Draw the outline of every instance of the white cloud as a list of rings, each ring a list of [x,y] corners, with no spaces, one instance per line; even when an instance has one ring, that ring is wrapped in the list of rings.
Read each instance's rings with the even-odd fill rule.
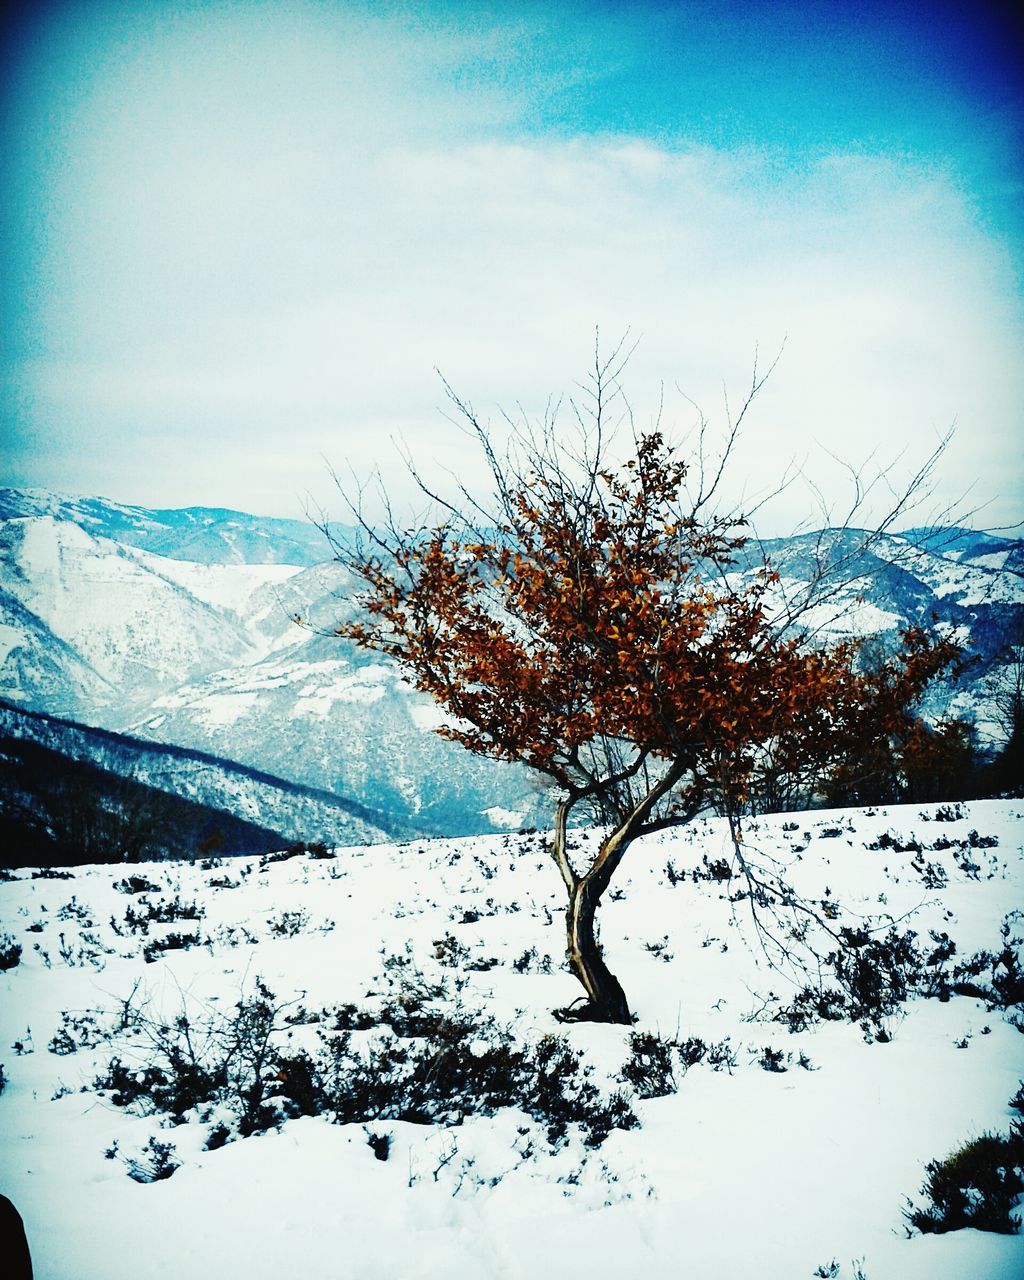
[[[192,27],[137,46],[121,68],[98,67],[86,105],[69,115],[61,162],[48,172],[49,240],[39,253],[49,281],[42,354],[13,368],[43,482],[154,503],[216,502],[291,513],[296,489],[330,496],[321,461],[389,464],[388,434],[400,430],[414,449],[469,469],[464,440],[440,415],[435,365],[482,410],[519,401],[532,411],[586,373],[597,323],[610,340],[628,327],[642,341],[631,365],[630,390],[640,413],[653,412],[660,381],[675,382],[716,416],[724,381],[735,398],[749,379],[754,350],[788,349],[755,414],[743,467],[756,480],[822,445],[858,460],[875,448],[920,458],[955,417],[960,422],[948,490],[977,474],[992,522],[1018,518],[1017,429],[1024,323],[1006,259],[948,176],[889,157],[832,155],[796,168],[767,153],[662,148],[636,139],[517,140],[508,126],[523,105],[512,92],[460,88],[446,78],[463,53],[449,38],[351,20],[315,49],[299,24],[283,45],[252,33],[245,64],[225,59],[229,29],[211,19],[202,40]]]

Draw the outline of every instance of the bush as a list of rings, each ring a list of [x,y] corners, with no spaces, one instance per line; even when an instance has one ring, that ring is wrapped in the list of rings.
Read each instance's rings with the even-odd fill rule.
[[[633,1032],[630,1037],[631,1056],[622,1067],[620,1078],[632,1088],[638,1098],[648,1099],[664,1096],[676,1092],[678,1087],[674,1072],[675,1044],[653,1033]]]
[[[1002,926],[1003,944],[998,954],[986,951],[952,964],[957,948],[946,932],[929,931],[930,946],[921,948],[915,931],[900,932],[892,927],[883,937],[873,937],[867,929],[840,928],[840,945],[825,957],[823,965],[835,976],[835,986],[823,982],[803,988],[790,1004],[778,1007],[774,1020],[786,1023],[792,1032],[802,1031],[817,1022],[848,1020],[862,1023],[870,1037],[883,1042],[889,1038],[881,1025],[914,993],[948,1000],[952,994],[969,996],[986,1001],[993,1008],[1008,1008],[1024,1001],[1024,972],[1019,955],[1023,939],[1012,936],[1009,917]]]
[[[391,1140],[390,1136],[386,1134],[376,1134],[372,1132],[367,1133],[368,1144],[371,1148],[376,1159],[383,1162],[388,1160],[390,1152]]]
[[[93,1048],[111,1036],[111,1032],[100,1026],[95,1016],[88,1012],[77,1015],[65,1010],[61,1015],[61,1025],[49,1042],[48,1048],[51,1053],[62,1056],[72,1054],[83,1048]]]
[[[174,950],[185,950],[199,944],[200,939],[198,933],[192,933],[186,934],[173,931],[160,938],[151,939],[144,945],[142,953],[146,963],[152,963],[164,953]]]
[[[195,1020],[185,1010],[168,1022],[152,1019],[137,1010],[125,1012],[125,1022],[137,1041],[136,1055],[145,1059],[141,1065],[130,1065],[114,1056],[103,1075],[95,1080],[95,1087],[108,1093],[114,1106],[131,1107],[146,1113],[164,1113],[179,1123],[187,1112],[225,1102],[236,1117],[239,1130],[244,1136],[260,1127],[260,1111],[269,1088],[268,1070],[273,1064],[272,1036],[283,1024],[281,1013],[287,1007],[257,978],[254,994],[239,1001],[230,1015],[212,1011]]]
[[[166,924],[184,920],[197,921],[203,917],[205,911],[195,902],[183,902],[180,898],[152,900],[146,897],[140,897],[137,910],[132,904],[127,907],[124,917],[124,924],[132,934],[138,933],[147,934],[151,924],[158,923]],[[121,933],[120,929],[112,918],[111,923],[117,933]]]
[[[309,914],[302,910],[295,911],[282,911],[279,916],[270,918],[268,924],[271,933],[280,937],[294,937],[299,936],[308,930],[310,923]]]
[[[590,1068],[581,1068],[581,1060],[564,1039],[546,1035],[526,1059],[526,1094],[518,1103],[532,1117],[546,1124],[548,1141],[555,1146],[565,1138],[569,1124],[580,1124],[586,1145],[599,1147],[613,1129],[633,1130],[639,1122],[622,1093],[616,1092],[605,1099],[589,1078]]]
[[[172,1144],[159,1142],[155,1137],[151,1137],[146,1145],[140,1159],[130,1158],[125,1159],[128,1174],[133,1180],[144,1183],[150,1183],[168,1178],[180,1167],[180,1162],[174,1159],[175,1148]]]
[[[570,1124],[580,1125],[585,1144],[598,1147],[613,1128],[633,1128],[638,1121],[621,1093],[603,1096],[591,1078],[591,1073],[563,1038],[546,1036],[533,1046],[514,1046],[492,1020],[479,1021],[460,1013],[435,1020],[426,1036],[412,1038],[380,1037],[357,1049],[347,1034],[326,1039],[326,1053],[310,1064],[321,1094],[316,1109],[329,1111],[340,1124],[399,1119],[414,1124],[458,1125],[469,1115],[491,1115],[514,1106],[546,1126],[548,1142],[557,1147],[567,1138]]]
[[[231,1136],[248,1136],[300,1115],[326,1114],[338,1124],[398,1120],[420,1124],[458,1125],[468,1115],[491,1115],[504,1108],[518,1108],[546,1126],[548,1141],[556,1147],[566,1139],[570,1125],[579,1125],[585,1144],[598,1147],[613,1128],[631,1128],[638,1122],[622,1093],[603,1094],[576,1052],[562,1039],[548,1035],[534,1045],[511,1044],[507,1030],[488,1019],[430,1002],[424,992],[448,993],[398,965],[389,971],[401,975],[396,992],[375,1019],[353,1006],[343,1006],[330,1015],[337,1029],[319,1030],[320,1046],[311,1053],[278,1043],[288,1024],[283,1004],[258,980],[255,995],[238,1002],[232,1015],[211,1011],[195,1019],[184,1012],[165,1024],[136,1013],[130,1027],[137,1037],[141,1065],[131,1065],[115,1056],[95,1084],[118,1106],[167,1115],[179,1123],[189,1111],[218,1121],[207,1141],[219,1146]],[[350,1028],[377,1027],[377,1035],[355,1039]]]
[[[512,967],[515,972],[521,974],[543,974],[548,975],[552,973],[552,957],[548,954],[541,955],[535,946],[531,946],[512,962]]]
[[[159,891],[160,886],[139,875],[133,874],[114,883],[114,889],[125,894],[138,894]]]
[[[762,1069],[771,1073],[785,1073],[788,1069],[788,1063],[791,1059],[791,1055],[787,1055],[782,1051],[769,1046],[764,1046],[761,1051],[760,1056],[757,1060]]]
[[[911,1203],[905,1214],[910,1227],[922,1233],[944,1233],[966,1227],[1004,1234],[1017,1234],[1020,1230],[1020,1219],[1011,1215],[1018,1198],[1024,1190],[1024,1142],[1019,1131],[1008,1135],[985,1134],[965,1144],[943,1160],[932,1161],[926,1166],[927,1178],[922,1190],[930,1202],[925,1208],[915,1208]]]
[[[916,944],[914,931],[899,932],[892,927],[883,938],[871,938],[862,930],[842,929],[841,934],[846,945],[828,956],[826,961],[833,969],[847,998],[849,1016],[853,1020],[867,1019],[873,1021],[892,1015],[907,998],[921,972],[922,958]]]
[[[949,988],[953,993],[984,1000],[993,1009],[1010,1009],[1024,1004],[1024,965],[1021,960],[1021,952],[1024,947],[1024,938],[1014,933],[1012,926],[1019,924],[1019,912],[1005,918],[1001,928],[1002,944],[997,952],[985,951],[977,952],[954,967]]]
[[[773,1020],[786,1023],[792,1033],[802,1031],[819,1021],[851,1020],[874,1028],[876,1040],[889,1038],[881,1029],[881,1020],[894,1014],[911,993],[922,985],[929,963],[917,945],[915,931],[898,932],[894,927],[882,938],[873,938],[865,929],[839,929],[840,946],[826,956],[823,962],[834,974],[837,986],[804,987],[789,1005],[779,1007]]]
[[[0,971],[6,971],[15,967],[21,962],[22,948],[11,935],[4,933],[0,935]]]

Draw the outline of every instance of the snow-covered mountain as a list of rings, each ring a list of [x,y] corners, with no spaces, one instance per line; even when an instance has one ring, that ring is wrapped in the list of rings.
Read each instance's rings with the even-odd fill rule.
[[[188,579],[216,571],[168,560],[87,532],[80,525],[48,515],[0,522],[0,572],[7,595],[69,649],[101,682],[96,710],[115,701],[123,706],[216,665],[243,661],[252,654],[252,644],[233,612],[241,588],[256,586],[282,576],[281,566],[236,566],[227,590],[227,601],[218,605],[209,603],[210,591]],[[34,648],[13,636],[19,618],[4,614],[10,653]],[[4,694],[18,699],[19,686],[5,677]],[[70,680],[64,694],[71,700],[82,695]],[[56,712],[66,709],[57,702],[48,708]],[[45,649],[38,655],[43,662],[50,656]],[[53,689],[51,695],[59,700],[61,689]]]
[[[119,503],[104,498],[63,496],[46,490],[0,488],[0,520],[48,515],[77,525],[91,534],[171,558],[203,564],[271,564],[312,565],[324,558],[324,537],[309,520],[260,517],[228,509],[197,507],[178,509],[151,509]]]
[[[228,758],[292,782],[323,789],[428,832],[461,834],[538,824],[545,807],[523,771],[477,758],[437,737],[437,710],[403,681],[395,666],[331,635],[333,626],[353,609],[354,583],[313,525],[202,509],[156,512],[95,499],[68,499],[38,491],[0,490],[0,632],[0,695],[22,706]],[[970,645],[979,661],[962,683],[936,690],[928,710],[974,714],[983,734],[996,735],[989,708],[1002,674],[1007,643],[1024,633],[1024,543],[960,529],[887,538],[851,564],[844,589],[801,621],[825,634],[869,634],[888,644],[907,623],[942,626]],[[800,596],[822,550],[823,534],[807,534],[751,547],[736,573],[752,572],[763,549],[781,575],[779,594]],[[854,546],[856,534],[828,535],[841,552]]]
[[[355,646],[329,635],[330,627],[351,604],[352,582],[334,561],[308,568],[278,563],[198,563],[155,554],[89,531],[80,524],[48,513],[14,517],[0,523],[0,626],[6,650],[0,670],[0,695],[26,707],[215,754],[298,784],[323,789],[423,830],[462,833],[500,829],[536,819],[536,796],[521,771],[473,757],[432,732],[437,720],[432,704],[402,681],[394,665],[369,661]],[[260,532],[270,538],[276,522]]]
[[[1005,729],[994,709],[1001,691],[1012,682],[1013,651],[1024,644],[1024,541],[999,538],[969,530],[952,528],[937,530],[914,530],[880,539],[867,551],[857,552],[858,532],[812,533],[748,546],[749,563],[758,564],[763,552],[780,575],[779,593],[787,599],[798,601],[822,554],[847,562],[840,579],[845,585],[799,618],[801,626],[829,637],[870,637],[883,648],[896,645],[900,632],[910,625],[942,631],[962,644],[972,664],[958,681],[938,681],[926,695],[924,712],[934,718],[944,715],[964,716],[975,723],[981,745],[1000,742]]]

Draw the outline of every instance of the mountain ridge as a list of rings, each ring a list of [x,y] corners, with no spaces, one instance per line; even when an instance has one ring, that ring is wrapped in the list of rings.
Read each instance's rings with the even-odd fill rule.
[[[348,799],[409,829],[465,836],[543,822],[546,802],[526,770],[472,755],[433,732],[445,719],[436,705],[409,685],[398,666],[332,634],[334,627],[357,608],[358,583],[317,532],[321,557],[316,564],[286,564],[292,531],[286,522],[245,516],[251,539],[226,543],[222,517],[244,515],[204,507],[164,513],[97,500],[71,500],[37,491],[0,490],[0,528],[0,694],[19,707],[229,760],[249,769]],[[895,646],[905,626],[937,626],[971,646],[977,661],[968,678],[931,689],[923,709],[929,717],[968,714],[984,739],[995,741],[1000,731],[991,709],[1008,670],[1004,655],[1015,634],[1024,634],[1024,587],[1015,565],[1024,562],[1024,542],[958,529],[923,533],[915,542],[890,534],[862,552],[854,530],[808,532],[790,539],[752,540],[737,555],[735,573],[754,574],[767,553],[780,576],[777,591],[800,596],[825,546],[851,558],[838,596],[804,616],[806,628],[825,637],[872,637],[872,643]],[[180,558],[197,531],[213,531],[206,561]],[[148,547],[113,537],[120,525],[157,530]],[[156,538],[178,540],[170,555],[151,549]],[[258,564],[239,557],[258,552],[266,558]]]
[[[67,495],[36,488],[0,488],[0,520],[48,515],[75,523],[84,529],[167,557],[203,563],[288,563],[306,567],[329,557],[329,546],[322,532],[309,520],[258,516],[232,509],[199,506],[178,508],[148,508],[97,497]]]
[[[223,757],[169,743],[156,742],[21,708],[0,698],[0,732],[8,737],[23,738],[48,748],[69,759],[109,768],[111,759],[121,757],[120,768],[110,770],[162,791],[172,792],[249,822],[259,815],[264,825],[287,839],[366,843],[389,842],[398,837],[424,834],[391,822],[386,816],[339,795],[274,776]],[[259,796],[260,810],[254,808],[253,795]]]

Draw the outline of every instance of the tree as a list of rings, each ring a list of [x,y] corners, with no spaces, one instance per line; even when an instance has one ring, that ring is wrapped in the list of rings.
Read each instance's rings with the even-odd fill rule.
[[[1002,660],[996,669],[996,681],[992,700],[997,724],[1004,734],[1004,741],[989,769],[989,783],[992,791],[1019,794],[1024,782],[1024,625],[1018,620],[1013,626],[1000,654]]]
[[[8,768],[0,794],[0,828],[8,837],[7,848],[18,856],[19,864],[71,865],[88,863],[137,862],[147,857],[162,856],[169,847],[176,847],[182,809],[189,806],[128,776],[122,776],[86,761],[73,760],[27,739],[4,739]]]
[[[744,851],[739,825],[760,762],[769,751],[779,785],[839,757],[868,725],[897,730],[926,682],[954,656],[954,646],[911,632],[901,653],[871,678],[857,671],[857,643],[823,644],[799,624],[804,613],[829,595],[855,557],[842,537],[830,558],[823,539],[811,589],[787,600],[769,563],[738,564],[750,551],[747,516],[715,505],[740,424],[765,379],[757,376],[715,462],[705,448],[705,424],[688,458],[668,441],[659,426],[631,434],[629,455],[617,465],[610,459],[610,406],[618,400],[619,351],[606,360],[597,355],[583,406],[575,405],[571,431],[561,430],[553,408],[538,426],[518,425],[503,456],[471,408],[449,390],[454,405],[482,448],[495,488],[487,503],[456,482],[453,500],[440,497],[408,466],[439,512],[433,522],[403,529],[389,510],[383,523],[366,517],[360,494],[349,500],[363,536],[335,550],[362,583],[362,615],[337,627],[337,633],[392,659],[453,718],[440,732],[478,754],[524,764],[549,781],[556,792],[551,853],[566,890],[567,959],[586,995],[558,1017],[631,1023],[627,995],[605,962],[597,937],[596,909],[631,844],[640,836],[688,821],[712,805],[729,815],[737,858],[754,894],[765,891]],[[573,863],[569,821],[580,816],[602,823],[602,838],[586,866]],[[925,481],[925,467],[882,523],[859,539],[859,549],[881,536]]]

